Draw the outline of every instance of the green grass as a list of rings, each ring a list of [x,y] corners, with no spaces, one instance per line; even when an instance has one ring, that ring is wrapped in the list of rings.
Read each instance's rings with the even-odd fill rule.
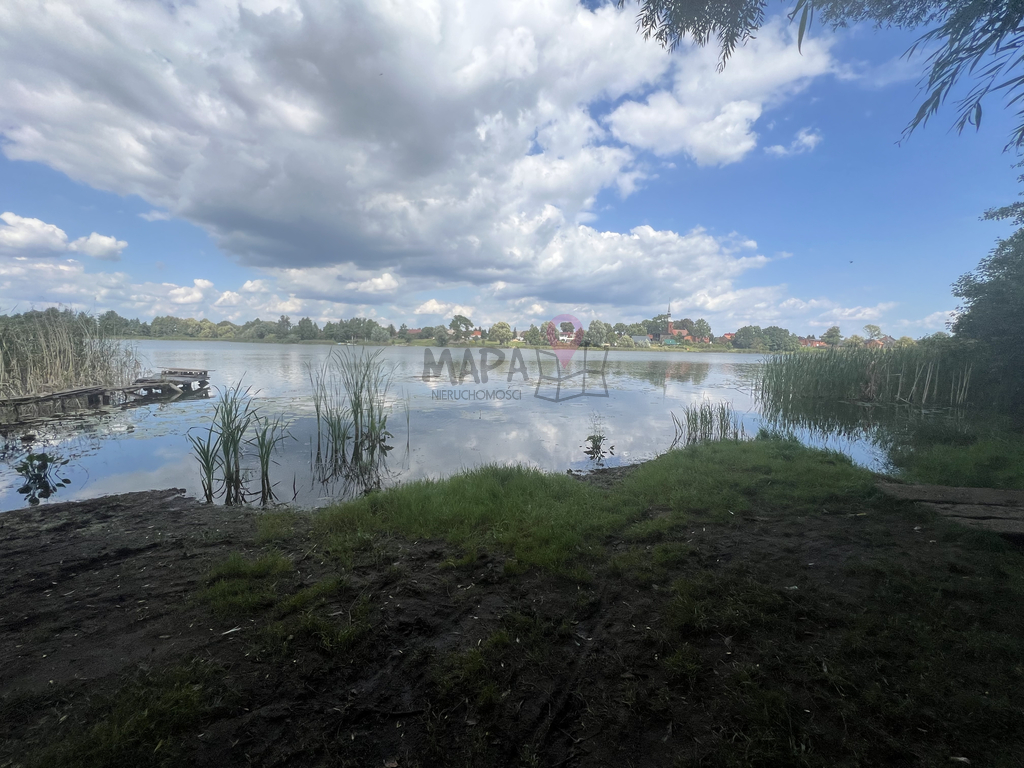
[[[890,460],[900,477],[911,482],[968,487],[985,487],[1003,489],[1024,489],[1024,439],[1016,435],[1005,435],[981,439],[967,445],[944,443],[918,446],[895,451],[890,454]]]
[[[199,595],[201,601],[206,602],[214,614],[223,617],[235,617],[252,613],[271,606],[277,601],[276,580],[291,573],[293,567],[290,561],[277,552],[263,555],[252,561],[237,553],[233,553],[222,563],[212,569],[208,585]]]
[[[472,552],[481,547],[506,552],[526,564],[560,570],[584,554],[587,543],[621,526],[629,516],[599,491],[568,477],[551,475],[530,468],[489,466],[439,481],[420,481],[371,495],[321,512],[315,519],[314,528],[337,553],[350,550],[354,538],[376,532],[401,535],[411,539],[441,538]]]
[[[665,531],[696,517],[724,520],[744,515],[809,514],[839,511],[875,496],[872,473],[857,467],[843,454],[807,449],[794,440],[764,438],[740,443],[707,443],[671,452],[640,467],[609,493],[568,477],[517,466],[488,466],[440,481],[419,481],[329,508],[315,516],[314,530],[335,557],[345,562],[377,532],[415,539],[443,539],[472,553],[479,549],[497,550],[512,556],[520,564],[565,573],[590,556],[591,548],[609,534],[626,528],[628,538],[656,540]],[[643,520],[646,509],[665,507],[671,512],[663,520]]]
[[[139,671],[112,696],[99,698],[91,703],[87,726],[72,727],[55,736],[44,750],[34,756],[31,765],[41,768],[59,768],[65,766],[80,768],[107,768],[114,766],[176,766],[190,762],[175,748],[187,734],[196,732],[223,706],[228,694],[221,681],[223,670],[205,662],[197,661],[154,672]]]

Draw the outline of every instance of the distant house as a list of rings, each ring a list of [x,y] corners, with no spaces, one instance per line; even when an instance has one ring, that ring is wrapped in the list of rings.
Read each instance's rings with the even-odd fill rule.
[[[636,346],[649,347],[651,340],[649,336],[645,335],[634,335],[630,337]]]
[[[409,328],[411,329],[407,329],[407,333],[411,336],[416,336],[420,334],[422,330],[421,328]]]
[[[820,348],[829,347],[828,343],[818,339],[806,338],[801,337],[799,340],[801,346],[809,348]]]
[[[727,334],[722,334],[719,338],[726,341],[732,342],[737,334],[733,333],[725,333]]]
[[[475,339],[480,339],[482,335],[481,329],[476,329],[471,332],[470,337],[470,338]]]

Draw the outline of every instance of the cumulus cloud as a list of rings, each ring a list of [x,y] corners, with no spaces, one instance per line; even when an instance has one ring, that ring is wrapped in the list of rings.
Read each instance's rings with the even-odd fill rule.
[[[69,243],[67,234],[58,227],[35,218],[22,217],[10,212],[3,212],[0,216],[5,225],[0,227],[0,254],[4,255],[25,257],[38,256],[51,256],[68,252],[81,252],[101,260],[117,261],[128,243],[110,236],[104,236],[94,232],[87,237],[81,237]]]
[[[100,260],[116,261],[120,260],[122,250],[128,246],[127,242],[119,240],[111,236],[104,236],[94,232],[87,237],[80,237],[68,246],[68,250],[74,252],[81,252]]]
[[[773,145],[765,148],[765,151],[770,154],[781,157],[800,154],[812,151],[823,139],[821,134],[808,128],[803,128],[798,132],[793,140],[788,147],[780,145]]]
[[[636,34],[632,10],[607,4],[590,11],[574,0],[496,0],[483,6],[458,0],[333,3],[326,0],[197,0],[193,2],[111,4],[102,0],[54,0],[41,8],[31,0],[8,0],[0,36],[0,61],[6,77],[0,96],[3,150],[9,158],[42,162],[94,187],[139,196],[155,207],[142,217],[153,222],[173,214],[206,228],[220,246],[248,265],[275,271],[300,294],[375,301],[421,279],[486,286],[512,260],[537,272],[560,232],[592,220],[596,197],[607,188],[629,196],[651,175],[641,153],[689,155],[702,164],[737,162],[756,146],[756,119],[832,68],[827,44],[810,38],[799,55],[787,23],[771,22],[717,74],[714,50],[687,49],[671,56]],[[339,274],[316,287],[286,272],[306,268],[339,268]]]
[[[797,51],[791,27],[778,19],[764,26],[756,39],[737,49],[722,73],[717,72],[717,48],[687,49],[675,69],[672,88],[651,93],[644,102],[624,101],[606,120],[615,136],[628,144],[646,149],[660,156],[686,153],[699,165],[724,165],[740,161],[757,145],[757,135],[752,128],[764,110],[773,107],[806,87],[813,78],[836,70],[826,40],[809,40],[804,43],[802,55]]]
[[[436,315],[442,317],[452,317],[455,315],[462,315],[466,317],[471,317],[475,311],[475,307],[449,303],[441,302],[435,299],[431,299],[414,308],[413,313],[419,315]]]

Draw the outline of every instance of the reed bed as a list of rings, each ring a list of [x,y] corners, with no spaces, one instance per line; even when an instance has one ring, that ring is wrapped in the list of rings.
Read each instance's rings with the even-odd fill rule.
[[[389,400],[393,371],[384,361],[380,350],[371,353],[362,348],[334,349],[319,367],[307,366],[318,427],[316,463],[326,471],[324,476],[332,476],[343,467],[369,467],[381,462],[391,448],[386,442],[393,436],[386,426],[392,409]]]
[[[766,410],[783,411],[793,399],[812,398],[835,401],[961,408],[968,404],[972,370],[971,361],[960,350],[915,347],[889,349],[847,348],[830,349],[808,354],[774,355],[766,359],[755,387],[756,396]]]
[[[680,417],[670,411],[675,433],[671,448],[683,447],[710,441],[735,440],[746,439],[746,434],[740,419],[728,402],[715,403],[704,401],[685,406]]]
[[[34,311],[11,316],[0,316],[0,397],[14,397],[45,393],[87,386],[128,386],[142,373],[142,366],[137,350],[133,344],[105,336],[100,330],[95,318],[87,314],[52,308],[44,311]]]
[[[245,467],[246,447],[254,448],[260,482],[260,503],[265,505],[275,499],[269,473],[273,454],[278,444],[290,436],[281,416],[272,419],[261,415],[253,392],[240,381],[233,386],[221,390],[211,423],[198,435],[189,431],[186,436],[192,446],[195,457],[199,465],[204,498],[209,504],[223,492],[225,505],[245,503],[247,492]]]

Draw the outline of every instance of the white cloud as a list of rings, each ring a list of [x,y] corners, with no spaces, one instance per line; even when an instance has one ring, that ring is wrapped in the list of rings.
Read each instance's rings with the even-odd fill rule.
[[[150,222],[159,221],[170,220],[172,217],[170,213],[154,209],[147,212],[138,214],[140,218]]]
[[[536,269],[559,231],[593,219],[595,199],[606,189],[628,196],[652,176],[639,151],[688,154],[704,164],[736,162],[756,147],[755,121],[832,66],[827,44],[810,38],[798,55],[788,23],[771,22],[717,74],[714,50],[685,50],[672,55],[636,34],[633,11],[606,3],[592,12],[573,0],[496,0],[484,6],[457,0],[334,3],[314,0],[237,4],[232,0],[112,5],[104,0],[53,0],[41,9],[34,0],[7,0],[0,57],[6,80],[0,95],[3,150],[9,158],[40,161],[96,188],[140,196],[154,208],[142,217],[153,222],[173,215],[200,225],[244,264],[268,270],[340,269],[335,278],[320,285],[326,298],[379,300],[421,280],[486,286],[514,251],[516,263]],[[605,121],[600,112],[610,100],[622,103]],[[282,273],[301,293],[316,289]]]
[[[775,19],[763,27],[758,37],[736,51],[723,72],[717,72],[717,50],[715,46],[685,50],[676,67],[673,88],[652,93],[645,102],[625,101],[606,120],[619,140],[663,156],[686,153],[699,165],[724,165],[740,161],[757,145],[757,136],[752,127],[764,111],[799,92],[815,77],[834,71],[827,40],[812,39],[804,42],[802,55],[797,50],[791,26]]]
[[[15,256],[51,256],[69,252],[81,252],[98,259],[116,261],[120,259],[121,251],[127,247],[128,243],[109,236],[104,236],[94,232],[87,237],[82,237],[69,244],[67,234],[58,227],[35,218],[22,217],[10,212],[3,212],[0,217],[5,226],[0,226],[0,255]]]
[[[793,140],[788,147],[777,145],[766,147],[765,151],[770,154],[781,157],[801,154],[812,151],[823,139],[821,134],[809,128],[802,128],[798,132]]]
[[[463,316],[470,317],[474,314],[475,307],[458,305],[459,304],[439,302],[435,299],[430,299],[414,309],[413,313],[419,315],[438,315],[444,317],[451,317],[458,314]]]
[[[87,237],[80,237],[68,246],[68,250],[74,252],[81,252],[100,260],[116,261],[120,260],[121,253],[128,243],[110,236],[104,236],[94,232]]]
[[[0,217],[6,226],[0,227],[0,249],[7,254],[46,254],[59,253],[67,250],[67,234],[56,226],[34,218],[25,218],[10,212],[3,212]]]

